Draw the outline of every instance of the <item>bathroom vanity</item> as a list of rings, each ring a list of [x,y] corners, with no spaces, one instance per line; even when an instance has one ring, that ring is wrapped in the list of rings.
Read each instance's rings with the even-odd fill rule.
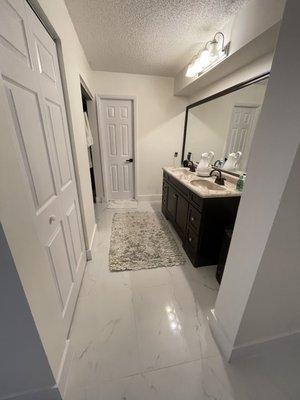
[[[194,173],[185,168],[163,168],[163,175],[162,202],[162,211],[165,216],[172,224],[182,241],[183,246],[193,265],[198,267],[217,264],[219,259],[223,236],[226,228],[229,226],[233,226],[235,221],[241,193],[235,189],[235,184],[227,180],[224,186],[220,186],[214,183],[215,177],[205,178],[200,178]]]

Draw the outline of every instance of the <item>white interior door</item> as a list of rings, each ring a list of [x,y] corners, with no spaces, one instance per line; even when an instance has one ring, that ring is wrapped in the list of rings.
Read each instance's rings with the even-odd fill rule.
[[[238,106],[238,105],[233,108],[229,131],[227,138],[227,142],[226,147],[225,156],[233,152],[235,153],[239,151],[242,153],[242,160],[246,158],[246,152],[248,152],[247,146],[250,141],[250,137],[252,136],[252,131],[254,127],[254,120],[257,107]]]
[[[118,100],[108,99],[102,101],[102,114],[105,146],[105,163],[107,179],[107,194],[108,200],[133,199],[134,195],[133,181],[134,165],[133,136],[133,112],[131,100]]]
[[[10,117],[14,132],[13,138],[19,165],[25,178],[28,196],[20,201],[29,201],[33,214],[33,221],[39,240],[39,244],[47,256],[48,264],[39,267],[50,269],[56,292],[57,300],[60,305],[60,314],[66,334],[69,329],[86,261],[77,192],[64,102],[56,48],[54,42],[25,0],[2,0],[0,4],[0,62],[1,84],[5,87],[6,97],[10,111]],[[38,281],[35,289],[39,290]]]

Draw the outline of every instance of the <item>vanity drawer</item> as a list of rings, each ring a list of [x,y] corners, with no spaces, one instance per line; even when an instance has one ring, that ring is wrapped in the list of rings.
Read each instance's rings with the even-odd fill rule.
[[[192,229],[189,227],[187,227],[186,232],[185,242],[185,246],[189,254],[190,253],[192,255],[196,254],[198,249],[198,245],[199,237],[197,233]]]
[[[189,193],[189,189],[187,187],[182,184],[176,179],[171,176],[169,176],[169,182],[180,192],[187,197],[188,197]]]
[[[191,191],[190,192],[190,200],[193,204],[197,206],[200,211],[202,210],[203,206],[203,198],[202,198]]]
[[[201,212],[199,212],[196,208],[191,205],[189,206],[188,217],[188,224],[192,227],[193,227],[196,232],[198,233],[200,229],[201,219]]]

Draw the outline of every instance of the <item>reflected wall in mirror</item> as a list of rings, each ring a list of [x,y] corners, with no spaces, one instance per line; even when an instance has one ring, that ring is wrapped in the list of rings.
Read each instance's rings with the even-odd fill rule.
[[[203,153],[214,152],[214,157],[212,161],[212,166],[217,160],[221,160],[220,168],[241,174],[246,172],[247,164],[253,136],[264,98],[268,80],[268,74],[259,78],[236,86],[202,101],[194,103],[187,107],[187,120],[183,146],[183,155],[182,160],[187,159],[188,152],[192,153],[191,160],[195,162],[199,162]],[[236,153],[238,159],[241,152],[240,158],[234,167],[230,166],[228,156],[232,153]]]

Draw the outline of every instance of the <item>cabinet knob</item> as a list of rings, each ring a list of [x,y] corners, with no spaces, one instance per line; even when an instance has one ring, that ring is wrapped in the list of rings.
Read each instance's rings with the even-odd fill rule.
[[[56,219],[55,215],[51,215],[49,218],[49,223],[52,224],[55,220]]]
[[[189,236],[188,240],[191,244],[192,241],[192,238],[190,237]]]
[[[194,217],[191,217],[191,221],[193,222],[194,221]]]

